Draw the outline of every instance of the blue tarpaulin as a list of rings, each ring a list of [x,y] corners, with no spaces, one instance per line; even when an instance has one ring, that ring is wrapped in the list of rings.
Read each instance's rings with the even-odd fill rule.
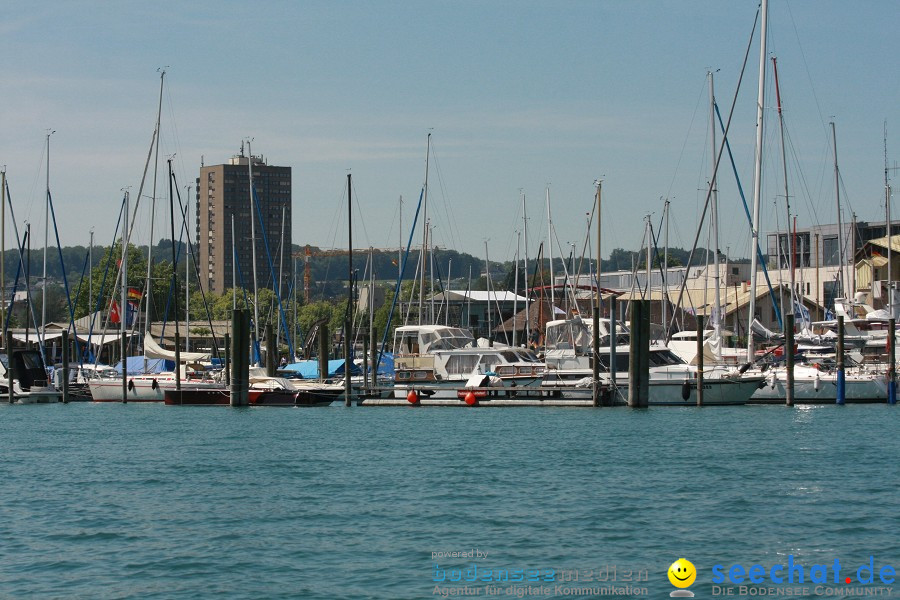
[[[279,371],[287,371],[299,373],[302,378],[307,379],[315,379],[319,378],[319,366],[317,360],[304,360],[281,367]],[[328,360],[328,377],[343,376],[344,372],[344,359]],[[350,370],[351,375],[361,375],[361,370],[358,366],[353,365]]]
[[[127,373],[133,375],[137,375],[147,373],[160,373],[174,370],[175,364],[173,361],[169,361],[162,359],[153,359],[142,356],[136,356],[132,357],[127,357]],[[114,367],[117,372],[121,373],[122,369],[121,361]]]

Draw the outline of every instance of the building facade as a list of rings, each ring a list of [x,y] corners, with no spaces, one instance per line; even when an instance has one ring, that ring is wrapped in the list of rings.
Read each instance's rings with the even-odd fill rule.
[[[266,288],[286,293],[291,277],[291,250],[292,246],[291,225],[291,167],[268,166],[263,158],[258,156],[245,156],[242,147],[241,154],[231,158],[227,164],[202,166],[197,183],[196,210],[196,234],[200,272],[208,291],[219,294],[235,286],[253,290],[254,266],[253,262],[254,246],[251,242],[255,237],[256,279],[258,289]],[[250,177],[251,164],[255,207],[251,216]]]

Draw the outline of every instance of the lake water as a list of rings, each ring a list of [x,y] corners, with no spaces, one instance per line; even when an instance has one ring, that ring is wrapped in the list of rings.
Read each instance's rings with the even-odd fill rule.
[[[878,579],[885,564],[900,570],[897,408],[885,405],[786,408],[761,406],[654,409],[346,408],[337,404],[324,408],[173,407],[135,404],[0,405],[0,598],[431,598],[467,590],[479,597],[599,597],[601,588],[631,597],[668,598],[673,588],[665,573],[673,561],[684,556],[696,566],[695,597],[737,597],[770,589],[797,597],[827,597],[853,590],[859,567],[874,559],[874,582],[859,589],[891,588]],[[713,584],[714,566],[749,568],[756,563],[766,572],[764,581],[741,595],[737,583]],[[790,562],[804,567],[805,582],[775,584],[769,576],[773,566]],[[810,582],[813,564],[827,565],[827,585]],[[840,563],[839,583],[833,583],[835,559]],[[437,555],[477,551],[477,557]]]

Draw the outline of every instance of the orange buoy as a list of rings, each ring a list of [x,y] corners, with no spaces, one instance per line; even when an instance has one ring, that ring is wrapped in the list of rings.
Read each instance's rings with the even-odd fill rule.
[[[469,391],[465,396],[464,400],[467,405],[472,406],[476,405],[477,401],[477,399],[475,393],[471,391]]]
[[[407,396],[407,401],[411,404],[418,404],[419,402],[419,397],[416,391],[413,389],[414,390],[410,390]]]

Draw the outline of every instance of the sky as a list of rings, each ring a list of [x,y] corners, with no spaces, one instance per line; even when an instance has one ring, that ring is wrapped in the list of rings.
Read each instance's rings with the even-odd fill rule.
[[[0,86],[0,165],[5,165],[17,224],[32,223],[33,247],[43,247],[47,133],[50,129],[50,185],[60,242],[65,245],[112,242],[125,187],[136,197],[157,116],[161,69],[165,69],[155,215],[151,220],[152,182],[146,185],[135,223],[136,243],[168,236],[166,161],[170,156],[183,197],[204,164],[221,164],[237,153],[244,138],[271,164],[293,168],[293,242],[328,248],[347,248],[346,174],[353,176],[353,247],[397,247],[406,242],[426,171],[426,138],[431,133],[427,207],[434,245],[496,260],[512,260],[521,239],[532,259],[550,237],[555,257],[584,245],[597,180],[602,180],[601,251],[641,249],[647,215],[662,244],[667,229],[669,245],[690,248],[696,235],[712,169],[707,72],[714,71],[715,95],[724,120],[735,105],[728,137],[747,202],[752,202],[760,27],[754,36],[739,93],[735,93],[758,7],[754,1],[355,1],[139,2],[10,0],[0,20],[0,55],[4,56]],[[777,57],[787,155],[788,196],[799,227],[837,222],[831,122],[835,122],[843,219],[884,220],[885,155],[891,177],[900,178],[900,78],[898,74],[900,7],[895,1],[770,0],[767,57]],[[771,60],[767,60],[760,231],[764,236],[787,222],[780,136]],[[726,154],[719,170],[719,248],[734,258],[749,257],[750,229]],[[671,202],[668,228],[662,223],[664,200]],[[713,245],[704,224],[699,245]],[[553,230],[550,236],[547,214],[548,188]],[[6,246],[11,248],[12,225],[6,224]],[[421,244],[421,220],[412,239]]]

